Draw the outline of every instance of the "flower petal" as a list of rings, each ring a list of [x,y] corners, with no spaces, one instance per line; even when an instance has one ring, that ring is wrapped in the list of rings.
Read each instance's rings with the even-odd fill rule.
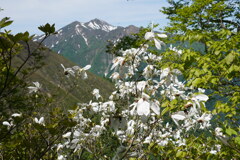
[[[206,95],[204,94],[198,94],[200,95],[196,95],[195,98],[200,101],[206,101],[210,98]]]
[[[159,102],[157,101],[153,101],[155,102],[151,102],[150,108],[152,109],[155,114],[160,115],[160,111]]]
[[[163,38],[167,38],[167,35],[165,34],[157,34],[158,37]]]
[[[154,39],[155,47],[160,50],[161,49],[161,45],[163,45],[165,44],[161,41],[155,38]]]
[[[171,119],[172,118],[176,120],[184,120],[186,117],[185,113],[182,111],[180,111],[175,114],[171,115]]]
[[[12,126],[11,125],[9,122],[5,121],[1,124],[8,126]]]
[[[154,38],[154,33],[152,32],[147,32],[144,37],[147,41],[148,40],[152,38]]]
[[[87,65],[82,69],[85,70],[89,70],[91,67],[91,65]]]
[[[170,69],[169,68],[165,68],[164,70],[163,68],[161,75],[160,76],[160,80],[161,80],[166,77],[167,77],[170,71]]]
[[[137,114],[140,115],[144,115],[148,116],[150,113],[150,103],[146,101],[145,101],[142,99],[140,99],[137,104]]]
[[[69,138],[71,136],[71,132],[68,132],[61,137],[65,138]]]

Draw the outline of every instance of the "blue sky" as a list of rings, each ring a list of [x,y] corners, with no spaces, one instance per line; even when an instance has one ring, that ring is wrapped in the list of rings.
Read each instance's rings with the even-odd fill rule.
[[[160,24],[160,27],[164,26],[168,23],[165,17],[162,13],[158,12],[160,8],[168,5],[166,0],[1,0],[0,8],[5,9],[0,12],[0,19],[6,16],[11,18],[14,22],[9,29],[11,29],[14,33],[28,31],[32,34],[38,34],[42,33],[36,28],[40,25],[47,23],[55,23],[57,30],[64,26],[74,21],[86,22],[92,19],[97,18],[101,19],[113,25],[118,26],[129,26],[127,25],[146,26],[152,22]]]

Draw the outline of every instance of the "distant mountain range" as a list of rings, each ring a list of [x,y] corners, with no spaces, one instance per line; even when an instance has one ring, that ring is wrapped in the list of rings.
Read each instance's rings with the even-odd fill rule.
[[[91,21],[84,23],[76,21],[71,23],[64,27],[58,30],[58,34],[52,36],[45,40],[44,45],[56,52],[62,55],[71,61],[81,66],[84,66],[88,64],[92,64],[91,72],[98,75],[102,76],[109,71],[112,60],[113,57],[105,52],[108,39],[109,40],[116,40],[126,35],[133,33],[137,33],[139,30],[139,28],[132,25],[127,27],[115,26],[111,25],[106,22],[102,20],[96,19],[91,20]],[[33,41],[40,41],[44,36],[37,36]]]

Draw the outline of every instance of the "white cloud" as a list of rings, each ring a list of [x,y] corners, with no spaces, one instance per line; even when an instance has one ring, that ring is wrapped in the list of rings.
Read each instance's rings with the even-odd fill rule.
[[[167,4],[166,0],[129,0],[131,1],[123,0],[1,0],[2,2],[1,7],[5,10],[1,14],[1,18],[5,16],[11,17],[15,21],[11,29],[17,32],[28,30],[32,33],[37,33],[37,26],[47,23],[55,23],[57,28],[62,27],[75,20],[85,22],[95,18],[99,18],[104,20],[114,25],[118,25],[125,26],[133,24],[139,26],[141,25],[146,26],[152,21],[158,24],[162,20],[166,25],[166,21],[164,17],[159,11],[162,6],[166,6]]]

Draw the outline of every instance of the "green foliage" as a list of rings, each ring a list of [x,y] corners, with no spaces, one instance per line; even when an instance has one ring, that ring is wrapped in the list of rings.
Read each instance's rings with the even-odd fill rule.
[[[3,18],[0,22],[0,29],[4,28],[5,27],[10,25],[13,21],[11,21],[9,17],[7,17]]]
[[[63,132],[67,131],[74,123],[70,120],[62,109],[60,105],[53,103],[52,98],[50,97],[42,91],[37,94],[29,94],[27,88],[27,79],[34,72],[42,66],[43,50],[41,46],[42,42],[34,46],[31,41],[33,37],[27,32],[14,35],[9,31],[0,32],[0,107],[0,144],[0,151],[1,159],[56,159],[56,151],[54,147],[61,141]],[[54,25],[50,26],[49,23],[40,29],[45,32],[45,38],[46,38],[55,32]],[[0,22],[0,29],[10,25],[13,22],[8,18],[3,18]],[[44,117],[43,121],[39,123],[36,122],[42,117]]]
[[[48,23],[44,25],[38,27],[38,29],[45,33],[46,37],[47,36],[51,34],[56,34],[55,29],[55,24],[51,25]]]
[[[213,114],[216,114],[215,120],[215,124],[219,125],[224,128],[226,127],[225,133],[229,136],[229,142],[225,148],[217,155],[220,157],[227,157],[231,156],[229,149],[230,146],[231,152],[239,158],[240,154],[238,141],[239,129],[240,120],[239,118],[240,108],[239,104],[240,78],[240,41],[239,43],[240,35],[239,2],[223,0],[219,1],[213,0],[206,0],[202,1],[198,0],[194,1],[188,1],[181,0],[177,1],[169,1],[170,7],[163,8],[162,11],[170,20],[170,25],[165,28],[166,32],[172,33],[171,42],[177,41],[182,43],[191,42],[189,43],[197,42],[204,46],[204,52],[200,52],[193,49],[181,46],[179,49],[183,50],[181,57],[170,51],[163,53],[163,64],[171,67],[180,69],[184,75],[184,78],[188,81],[188,85],[198,88],[205,88],[211,93],[210,98],[215,99],[213,111]],[[227,126],[221,126],[221,123],[225,123]],[[178,155],[182,155],[179,152]]]

